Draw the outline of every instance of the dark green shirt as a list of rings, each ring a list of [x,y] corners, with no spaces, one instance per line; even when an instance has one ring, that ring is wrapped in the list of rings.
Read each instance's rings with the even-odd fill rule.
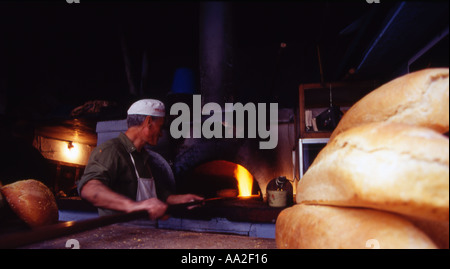
[[[86,182],[92,179],[96,179],[101,181],[112,190],[125,196],[136,201],[137,183],[137,176],[130,156],[130,152],[134,159],[138,173],[142,177],[148,178],[152,177],[151,166],[150,162],[151,158],[144,148],[139,153],[134,145],[123,132],[118,137],[105,142],[94,149],[90,156],[83,175],[77,184],[77,188],[79,193]],[[154,178],[158,199],[165,201],[171,193],[163,178],[159,178],[155,176]],[[113,211],[99,208],[99,215],[105,215],[113,213]]]

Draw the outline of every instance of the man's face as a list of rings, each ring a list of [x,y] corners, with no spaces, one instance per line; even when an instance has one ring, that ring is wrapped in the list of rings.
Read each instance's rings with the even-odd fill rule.
[[[158,140],[162,135],[162,130],[164,123],[164,117],[150,117],[149,115],[146,128],[145,137],[146,135],[145,139],[148,144],[153,145],[153,146],[157,144]]]

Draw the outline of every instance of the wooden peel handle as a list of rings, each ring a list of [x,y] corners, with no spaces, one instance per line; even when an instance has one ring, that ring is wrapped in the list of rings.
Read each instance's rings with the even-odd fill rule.
[[[109,225],[116,223],[125,222],[143,218],[148,218],[148,214],[145,210],[127,213],[119,213],[117,214],[79,221],[67,221],[41,227],[26,231],[13,233],[0,236],[0,249],[15,248],[60,237]],[[169,206],[167,212],[169,215],[173,212],[185,210],[189,207],[198,205],[201,206],[204,204],[231,198],[217,197],[219,198],[212,198],[180,204],[172,205]]]

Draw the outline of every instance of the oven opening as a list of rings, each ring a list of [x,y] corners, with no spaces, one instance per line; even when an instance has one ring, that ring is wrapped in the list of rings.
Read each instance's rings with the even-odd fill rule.
[[[261,192],[258,183],[249,171],[244,166],[229,161],[221,160],[214,160],[202,164],[196,167],[186,174],[183,179],[183,183],[179,185],[179,192],[184,193],[193,193],[207,198],[222,197],[237,197],[240,199],[253,198],[257,198],[261,197]]]

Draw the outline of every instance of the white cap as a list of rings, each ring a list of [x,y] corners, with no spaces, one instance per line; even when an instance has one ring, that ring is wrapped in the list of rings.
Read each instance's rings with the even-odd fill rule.
[[[128,115],[134,114],[139,115],[155,116],[160,117],[164,117],[165,115],[165,107],[163,103],[161,101],[153,99],[143,99],[138,101],[137,101],[131,105],[127,112]]]

